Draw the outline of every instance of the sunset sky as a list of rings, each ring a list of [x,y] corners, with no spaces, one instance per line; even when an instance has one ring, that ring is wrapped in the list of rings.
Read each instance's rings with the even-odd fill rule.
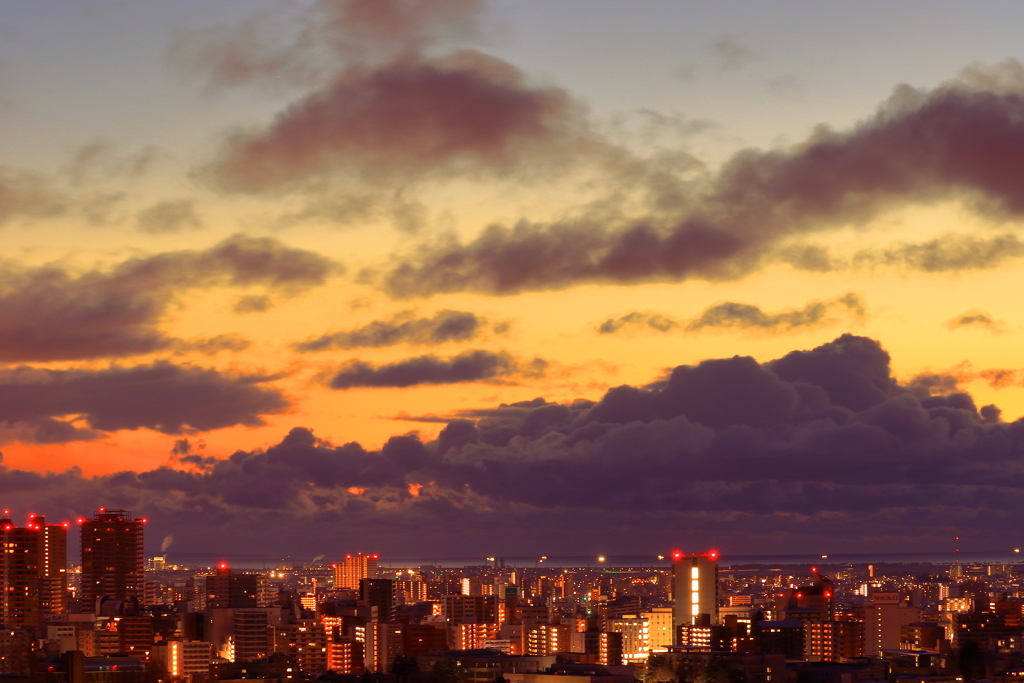
[[[17,518],[36,512],[58,520],[121,506],[151,520],[146,546],[188,556],[331,557],[358,550],[403,557],[556,554],[654,554],[677,545],[735,553],[947,551],[958,534],[971,549],[1019,547],[1024,513],[1024,239],[1024,78],[1021,3],[902,2],[696,2],[581,0],[68,0],[5,3],[0,19],[0,491]]]

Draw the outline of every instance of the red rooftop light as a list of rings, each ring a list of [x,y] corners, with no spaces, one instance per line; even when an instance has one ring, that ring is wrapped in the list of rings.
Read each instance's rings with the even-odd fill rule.
[[[674,561],[682,560],[683,556],[683,552],[680,550],[676,550],[674,551],[673,551],[671,556]]]
[[[715,550],[713,549],[708,552],[708,556],[713,560],[717,559],[719,555],[719,553]]]

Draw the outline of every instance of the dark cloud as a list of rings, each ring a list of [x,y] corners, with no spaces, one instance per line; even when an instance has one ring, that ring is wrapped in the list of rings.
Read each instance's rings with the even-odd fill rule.
[[[951,330],[968,327],[976,327],[986,329],[992,332],[998,333],[1003,330],[1003,323],[997,320],[989,314],[974,308],[946,322],[946,327]]]
[[[424,345],[436,345],[451,342],[460,342],[472,340],[486,331],[487,320],[471,312],[444,309],[437,312],[430,318],[415,317],[415,311],[404,311],[388,319],[375,321],[356,329],[328,334],[293,345],[299,352],[311,352],[338,349],[385,347],[401,344]]]
[[[179,552],[316,554],[343,529],[347,543],[372,543],[375,550],[393,557],[438,557],[437,547],[452,556],[484,556],[493,549],[526,555],[558,548],[561,554],[654,553],[678,543],[719,548],[730,554],[806,552],[808,546],[846,552],[930,552],[954,535],[969,535],[979,547],[1003,548],[1007,534],[1015,533],[1024,510],[1024,422],[1004,423],[994,405],[977,410],[971,398],[942,377],[902,385],[892,377],[887,352],[874,340],[845,335],[825,345],[762,364],[748,357],[716,359],[674,369],[665,379],[649,387],[622,386],[609,390],[600,400],[561,404],[539,399],[468,411],[449,421],[436,440],[423,443],[416,435],[395,436],[378,451],[318,439],[310,429],[295,428],[277,445],[214,459],[182,440],[174,447],[183,469],[162,468],[91,478],[76,472],[40,474],[0,468],[0,489],[13,506],[30,504],[52,516],[81,514],[101,505],[130,508],[149,517],[154,540],[173,532]]]
[[[522,74],[511,65],[477,52],[464,51],[440,59],[406,58],[374,68],[356,66],[341,74],[331,85],[290,106],[263,132],[234,134],[210,175],[219,185],[231,189],[257,192],[347,170],[371,181],[418,177],[426,173],[471,174],[490,169],[509,169],[528,146],[539,149],[560,137],[560,128],[572,112],[568,96],[560,89],[527,87]]]
[[[94,270],[76,274],[61,266],[52,265],[33,268],[0,270],[0,361],[41,361],[133,356],[165,350],[190,350],[239,349],[245,343],[236,337],[222,336],[205,342],[174,340],[159,330],[159,322],[182,293],[197,288],[222,287],[260,287],[288,297],[322,284],[340,268],[336,263],[312,252],[290,248],[273,239],[234,236],[204,251],[168,252],[152,256],[132,258],[106,270]]]
[[[96,438],[107,432],[145,428],[168,434],[183,434],[237,425],[256,426],[264,424],[263,415],[283,413],[290,405],[280,391],[262,385],[273,378],[264,376],[227,374],[215,370],[161,363],[131,367],[115,367],[99,370],[48,370],[20,367],[0,371],[0,422],[35,427],[35,441],[46,443]]]
[[[801,309],[768,314],[755,305],[732,302],[724,302],[711,306],[700,315],[688,321],[680,321],[660,314],[645,312],[632,312],[618,318],[611,318],[603,322],[597,330],[602,334],[614,334],[626,328],[647,328],[662,332],[677,330],[696,332],[707,328],[755,330],[770,333],[782,333],[801,328],[807,328],[836,323],[839,316],[850,316],[861,319],[864,315],[864,303],[857,294],[850,293],[832,300],[811,302]]]
[[[534,377],[542,375],[548,364],[540,358],[527,362],[522,362],[506,352],[494,352],[483,350],[470,350],[448,358],[427,355],[378,366],[355,360],[348,363],[330,377],[328,385],[336,389],[347,389],[357,387],[406,387],[420,385],[450,384],[480,381],[503,381],[523,376]]]
[[[702,188],[697,185],[644,220],[628,221],[589,216],[550,224],[520,223],[513,227],[491,226],[466,244],[453,239],[437,241],[394,259],[382,282],[392,296],[405,298],[462,290],[498,294],[562,288],[585,282],[621,284],[694,279],[719,280],[740,277],[776,258],[821,270],[833,267],[822,252],[801,251],[799,240],[813,233],[864,223],[899,205],[955,200],[991,219],[1015,219],[1024,214],[1024,192],[1011,180],[1024,171],[1024,90],[983,90],[974,82],[957,81],[927,92],[901,85],[875,115],[842,133],[821,128],[801,144],[773,151],[745,150],[735,155]],[[861,252],[851,265],[899,265],[932,272],[993,267],[1024,253],[1015,234],[988,238],[950,234],[928,242]]]
[[[204,226],[195,209],[195,204],[192,200],[180,199],[162,201],[140,212],[137,217],[137,224],[140,230],[152,234],[178,233],[184,230],[193,230],[200,229]]]

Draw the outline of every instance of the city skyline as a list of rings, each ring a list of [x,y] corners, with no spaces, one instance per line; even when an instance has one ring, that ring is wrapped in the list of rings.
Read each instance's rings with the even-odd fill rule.
[[[16,3],[0,17],[0,325],[0,496],[18,514],[70,520],[105,506],[148,518],[146,555],[309,558],[365,550],[385,557],[647,556],[714,547],[727,556],[1011,552],[1024,546],[1024,317],[1020,309],[1024,158],[1024,69],[1017,31],[1024,7],[1004,1],[981,13],[954,2],[822,6],[812,2],[691,4],[591,0],[238,0],[147,3],[71,0],[59,12],[38,3]]]

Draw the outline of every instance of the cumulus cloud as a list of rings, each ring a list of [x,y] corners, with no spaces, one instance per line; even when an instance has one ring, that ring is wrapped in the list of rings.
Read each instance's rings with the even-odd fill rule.
[[[892,377],[888,353],[874,339],[845,335],[812,350],[795,351],[767,364],[740,356],[678,367],[654,386],[616,386],[598,400],[561,404],[539,399],[462,412],[431,442],[412,435],[392,437],[379,451],[324,440],[305,428],[295,428],[278,444],[211,461],[187,470],[168,467],[89,478],[76,471],[42,474],[0,468],[0,490],[8,491],[11,506],[30,504],[52,516],[81,514],[101,505],[130,508],[149,517],[154,539],[174,533],[179,553],[251,553],[256,542],[269,553],[313,554],[316,542],[343,529],[350,543],[372,542],[381,553],[399,557],[435,557],[439,546],[454,555],[474,556],[491,550],[497,533],[503,553],[533,554],[557,546],[563,554],[590,554],[596,546],[628,554],[657,551],[676,543],[722,548],[726,553],[791,553],[822,544],[852,552],[930,551],[955,531],[995,547],[1017,527],[1024,508],[1024,472],[1018,455],[1024,446],[1024,422],[1004,423],[994,405],[978,410],[970,397],[945,381],[902,384]],[[296,524],[311,533],[295,536]],[[192,455],[191,444],[178,450]]]
[[[547,362],[538,358],[525,363],[506,352],[494,352],[483,350],[469,350],[449,358],[427,355],[376,366],[358,360],[350,361],[328,379],[328,385],[336,389],[348,389],[356,387],[406,387],[420,385],[450,384],[481,381],[506,381],[519,377],[536,377],[542,375],[547,367]]]
[[[436,345],[451,342],[470,341],[486,331],[487,319],[470,312],[445,309],[438,311],[430,318],[417,317],[414,311],[403,311],[388,319],[373,321],[362,327],[347,331],[326,334],[294,345],[295,349],[301,352],[311,352],[338,349],[385,347],[401,344],[422,345]]]
[[[159,330],[159,323],[182,293],[199,287],[260,287],[288,297],[324,283],[340,267],[334,262],[313,252],[290,248],[273,239],[233,236],[204,251],[179,251],[129,259],[111,268],[75,273],[63,266],[51,265],[32,268],[0,268],[0,361],[48,361],[131,356],[166,350],[227,350],[243,348],[244,340],[229,336],[206,342],[174,340]]]
[[[90,370],[51,370],[27,367],[16,367],[0,371],[0,419],[8,425],[34,427],[36,442],[52,443],[96,438],[110,432],[145,428],[168,434],[185,434],[237,425],[256,426],[264,424],[263,415],[283,413],[291,405],[280,391],[263,385],[272,377],[224,373],[215,370],[160,362],[148,365]]]
[[[971,327],[987,329],[992,332],[997,333],[1002,332],[1004,327],[1003,323],[989,314],[977,309],[972,309],[946,322],[946,327],[951,330]]]
[[[234,134],[210,174],[223,187],[239,190],[260,191],[348,170],[369,181],[411,179],[426,173],[471,174],[490,169],[507,170],[530,145],[539,150],[559,137],[559,129],[573,109],[565,92],[552,88],[535,88],[525,85],[523,75],[511,65],[478,52],[464,51],[440,59],[406,58],[378,67],[355,66],[339,76],[330,86],[285,109],[265,131]]]
[[[625,284],[650,281],[715,280],[738,278],[775,259],[791,260],[819,270],[832,267],[822,252],[798,254],[800,241],[811,234],[868,222],[885,211],[908,204],[957,199],[971,209],[996,220],[1020,218],[1024,213],[1024,194],[1014,182],[1024,158],[1024,90],[985,89],[961,79],[927,92],[901,85],[873,116],[844,132],[820,129],[799,145],[768,151],[749,149],[736,154],[702,187],[696,186],[658,213],[635,221],[588,216],[546,224],[521,222],[512,227],[491,226],[466,243],[450,237],[396,257],[382,281],[390,295],[402,298],[461,291],[501,294],[562,288],[585,282]],[[902,265],[931,272],[995,267],[1024,253],[1014,233],[989,238],[951,234],[920,244],[897,245],[887,250],[867,250],[851,261],[854,265]]]
[[[757,306],[734,302],[722,302],[709,307],[700,315],[687,321],[680,321],[661,314],[635,311],[616,318],[610,318],[597,327],[600,334],[613,334],[629,328],[641,328],[664,332],[676,330],[695,332],[710,328],[715,329],[744,329],[776,334],[798,329],[833,324],[842,316],[861,318],[865,315],[864,304],[859,295],[850,293],[832,300],[811,302],[801,309],[767,314]]]

